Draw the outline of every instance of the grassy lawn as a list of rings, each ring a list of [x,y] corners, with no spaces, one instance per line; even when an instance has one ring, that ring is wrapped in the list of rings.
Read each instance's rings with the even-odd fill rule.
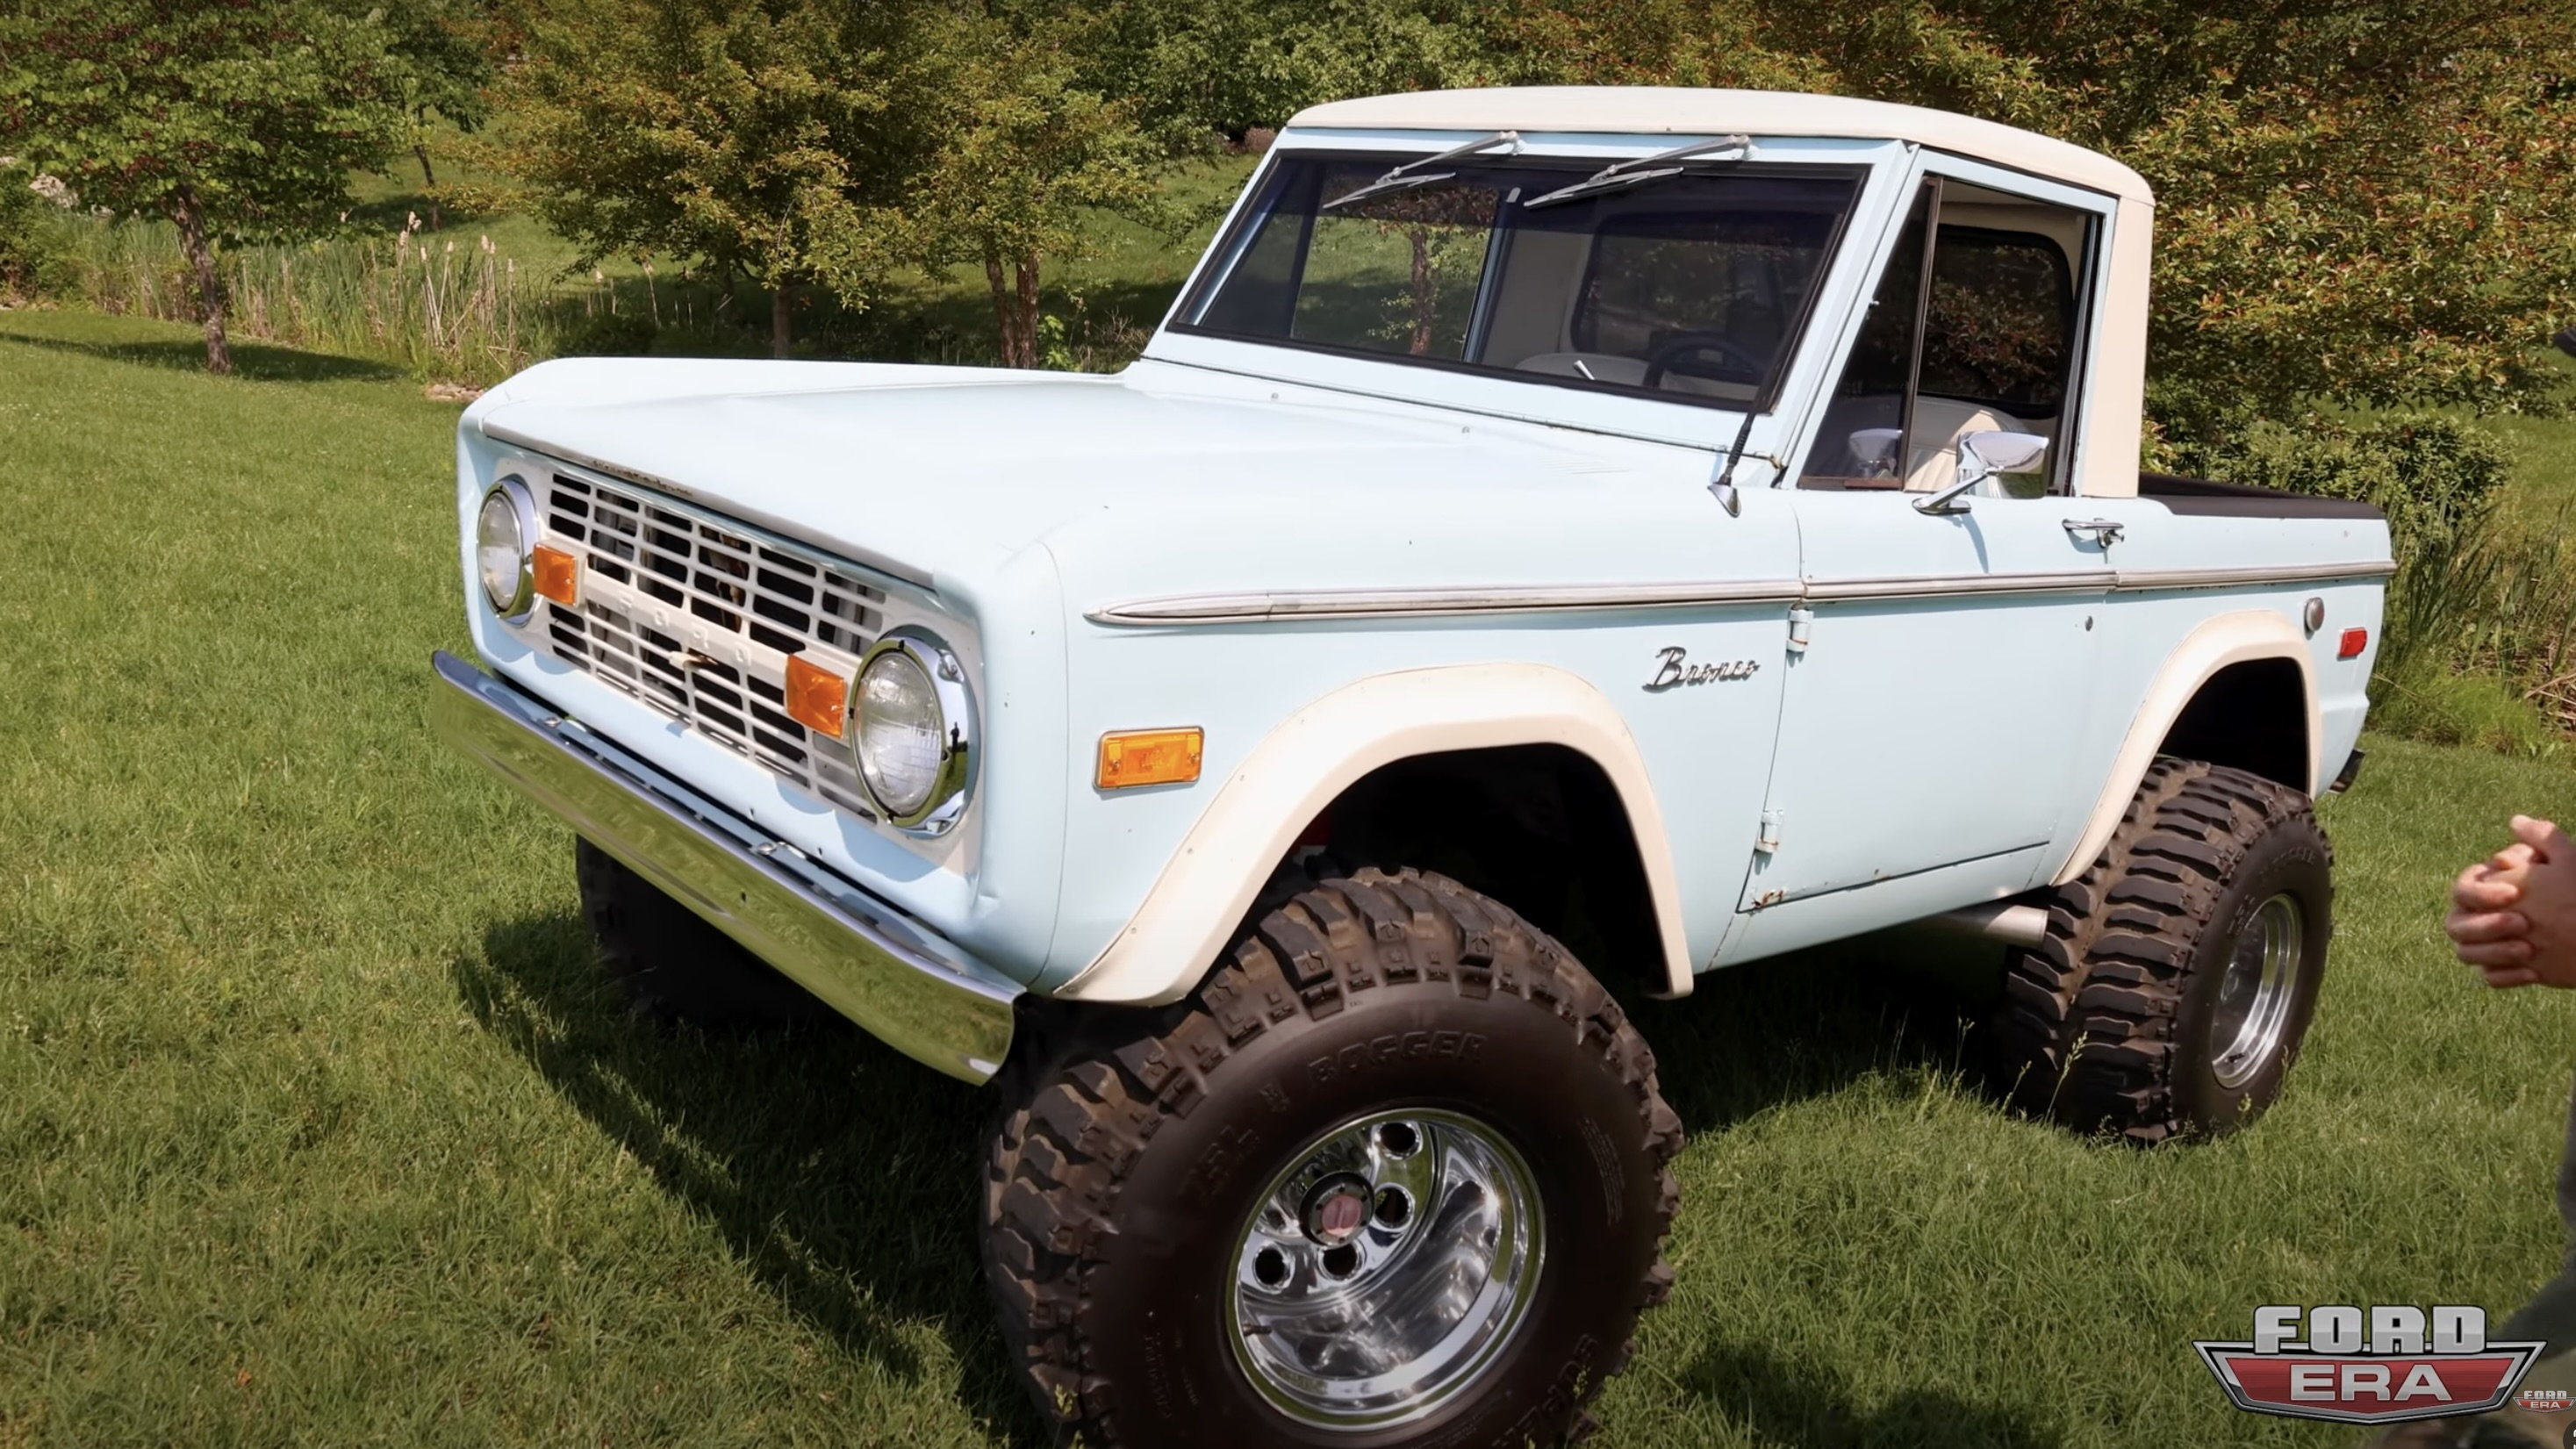
[[[970,1190],[985,1099],[858,1039],[726,1041],[632,1024],[593,981],[576,917],[568,836],[425,736],[426,655],[462,643],[450,486],[454,411],[373,365],[244,347],[241,379],[198,376],[189,330],[67,313],[0,314],[0,494],[20,561],[0,581],[0,1445],[1044,1444],[1004,1371],[976,1275]],[[2443,883],[2520,809],[2576,815],[2576,775],[2525,762],[2378,740],[2360,789],[2326,807],[2341,859],[2342,917],[2324,1004],[2288,1097],[2258,1128],[2222,1144],[2139,1154],[2006,1117],[1958,1072],[1952,1008],[1866,959],[1808,959],[1730,972],[1689,1001],[1640,1013],[1688,1126],[1675,1294],[1601,1404],[1606,1446],[2328,1445],[2353,1434],[2235,1413],[2188,1348],[2191,1337],[2244,1337],[2257,1303],[2519,1302],[2560,1259],[2549,1193],[2576,1039],[2576,1000],[2476,989],[2437,940]]]

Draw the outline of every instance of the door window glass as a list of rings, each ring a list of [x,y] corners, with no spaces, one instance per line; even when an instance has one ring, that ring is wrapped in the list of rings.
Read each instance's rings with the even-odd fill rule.
[[[1904,486],[1896,465],[1916,358],[1916,321],[1921,302],[1925,232],[1933,207],[1934,189],[1925,187],[1916,202],[1883,271],[1845,365],[1828,397],[1815,443],[1810,450],[1799,486],[1896,489]]]
[[[2034,433],[2052,440],[2041,472],[1997,479],[1996,493],[2036,496],[2061,472],[2068,396],[2078,342],[2077,272],[2090,222],[2081,212],[1936,180],[1927,184],[1882,277],[1846,364],[1829,396],[1799,486],[1937,491],[1956,479],[1958,438],[1982,430]],[[1933,238],[1926,287],[1923,237],[1928,224]]]

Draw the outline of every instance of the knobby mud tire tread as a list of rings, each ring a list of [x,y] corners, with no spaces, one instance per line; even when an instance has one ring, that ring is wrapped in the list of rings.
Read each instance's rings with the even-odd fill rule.
[[[1163,1122],[1192,1112],[1238,1050],[1288,1023],[1329,1019],[1358,992],[1439,992],[1464,1000],[1520,1003],[1553,1013],[1629,1092],[1641,1142],[1655,1165],[1658,1189],[1651,1222],[1658,1251],[1630,1297],[1630,1333],[1590,1382],[1560,1385],[1512,1431],[1511,1442],[1542,1445],[1591,1433],[1585,1402],[1634,1354],[1634,1316],[1665,1301],[1674,1278],[1660,1251],[1679,1200],[1669,1164],[1683,1143],[1681,1122],[1660,1096],[1651,1050],[1604,988],[1556,942],[1502,906],[1436,873],[1367,869],[1305,889],[1262,918],[1191,998],[1156,1013],[1111,1014],[1099,1026],[1075,1026],[1023,1072],[992,1136],[986,1176],[986,1268],[1009,1352],[1047,1418],[1090,1445],[1117,1446],[1120,1386],[1085,1365],[1079,1328],[1087,1275],[1124,1179]]]
[[[2188,1132],[2193,1125],[2175,1096],[2175,1032],[2194,953],[2238,867],[2259,837],[2281,829],[2310,834],[2330,866],[2331,849],[2305,794],[2241,769],[2169,757],[2154,759],[2110,841],[2092,866],[2048,901],[2048,929],[2039,946],[2010,953],[1995,1027],[2000,1057],[2017,1075],[2004,1084],[2017,1107],[2081,1131],[2109,1133],[2145,1146]]]

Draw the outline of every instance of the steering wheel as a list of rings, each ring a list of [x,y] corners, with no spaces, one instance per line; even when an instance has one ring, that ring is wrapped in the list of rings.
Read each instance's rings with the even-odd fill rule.
[[[1755,354],[1726,333],[1693,329],[1674,334],[1650,350],[1641,384],[1644,388],[1657,388],[1667,372],[1712,380],[1759,384],[1768,376],[1769,359]],[[1701,354],[1716,354],[1715,363],[1686,364],[1682,359]]]

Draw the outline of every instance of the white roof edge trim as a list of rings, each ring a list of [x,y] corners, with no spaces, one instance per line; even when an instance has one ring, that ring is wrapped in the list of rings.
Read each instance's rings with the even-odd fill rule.
[[[1329,102],[1307,108],[1290,119],[1288,129],[1384,129],[1471,132],[1497,131],[1699,135],[1728,134],[1898,140],[1991,162],[2152,206],[2152,189],[2134,170],[2107,155],[2031,131],[1943,111],[1847,97],[1748,90],[1653,87],[1498,87],[1417,92]]]

